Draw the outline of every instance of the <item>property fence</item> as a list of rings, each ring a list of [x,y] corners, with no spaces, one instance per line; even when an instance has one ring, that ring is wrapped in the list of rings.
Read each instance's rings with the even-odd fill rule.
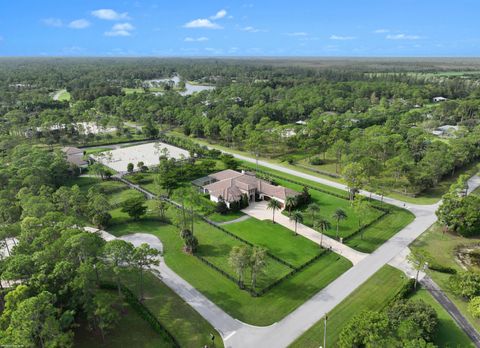
[[[170,332],[158,319],[143,303],[139,301],[136,295],[127,287],[120,283],[120,291],[124,294],[126,302],[138,313],[140,317],[146,321],[152,328],[156,332],[163,337],[165,341],[170,347],[175,348],[180,348],[180,345],[174,336]],[[115,284],[105,282],[100,284],[101,288],[111,290],[116,290],[117,288]]]

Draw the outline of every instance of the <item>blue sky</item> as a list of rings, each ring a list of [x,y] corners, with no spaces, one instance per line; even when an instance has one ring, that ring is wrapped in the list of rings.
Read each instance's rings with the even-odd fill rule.
[[[259,0],[229,1],[207,0],[147,0],[129,1],[115,0],[107,1],[85,0],[1,0],[0,11],[0,56],[461,56],[480,56],[480,26],[478,20],[480,1],[476,0],[308,0]]]

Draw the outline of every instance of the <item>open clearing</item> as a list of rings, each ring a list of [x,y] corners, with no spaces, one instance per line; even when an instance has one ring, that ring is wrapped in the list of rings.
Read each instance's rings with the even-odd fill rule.
[[[168,157],[172,157],[178,159],[183,158],[181,157],[187,158],[190,156],[188,151],[177,147],[160,142],[154,142],[121,148],[106,152],[100,155],[91,155],[95,160],[118,172],[126,172],[127,170],[128,163],[133,163],[136,168],[138,162],[143,162],[147,167],[159,165],[159,157],[165,150],[168,151]]]

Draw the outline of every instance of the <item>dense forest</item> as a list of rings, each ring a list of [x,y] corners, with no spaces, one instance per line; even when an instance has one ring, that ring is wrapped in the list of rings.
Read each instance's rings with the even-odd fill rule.
[[[225,145],[292,162],[302,159],[310,164],[322,164],[327,158],[336,163],[333,175],[343,176],[350,185],[378,190],[386,187],[409,194],[417,194],[436,185],[442,178],[475,161],[480,152],[479,116],[480,112],[478,62],[474,60],[401,61],[389,60],[304,60],[287,62],[283,60],[217,60],[173,59],[61,59],[3,59],[0,68],[0,133],[6,140],[10,134],[48,143],[87,143],[103,135],[81,134],[71,125],[76,122],[93,122],[98,125],[117,127],[116,137],[131,137],[134,132],[149,137],[159,134],[156,129],[175,129],[189,136],[208,139]],[[184,96],[172,89],[153,94],[143,87],[146,80],[171,77],[179,75],[182,80],[213,85],[215,89]],[[68,101],[54,101],[51,93],[64,87],[73,98]],[[455,127],[456,132],[446,137],[435,136],[431,132],[444,125]],[[432,98],[441,96],[448,100],[433,104]],[[126,89],[137,89],[139,93],[126,93]],[[135,128],[126,127],[127,122],[139,125]],[[442,71],[458,72],[442,75]]]

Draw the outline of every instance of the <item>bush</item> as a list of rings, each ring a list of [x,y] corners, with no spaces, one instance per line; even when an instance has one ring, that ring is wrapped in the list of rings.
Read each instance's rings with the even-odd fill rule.
[[[218,201],[216,205],[216,207],[215,211],[223,215],[227,214],[228,210],[228,208],[225,202],[223,201]]]
[[[314,165],[320,165],[324,164],[324,161],[318,157],[314,157],[309,160],[309,164]]]
[[[404,299],[406,299],[409,297],[416,291],[415,286],[415,279],[409,279],[407,283],[404,284],[397,294],[394,299],[396,301]]]
[[[455,274],[457,273],[456,269],[438,264],[436,263],[429,263],[428,266],[429,269],[439,272],[449,274]]]

